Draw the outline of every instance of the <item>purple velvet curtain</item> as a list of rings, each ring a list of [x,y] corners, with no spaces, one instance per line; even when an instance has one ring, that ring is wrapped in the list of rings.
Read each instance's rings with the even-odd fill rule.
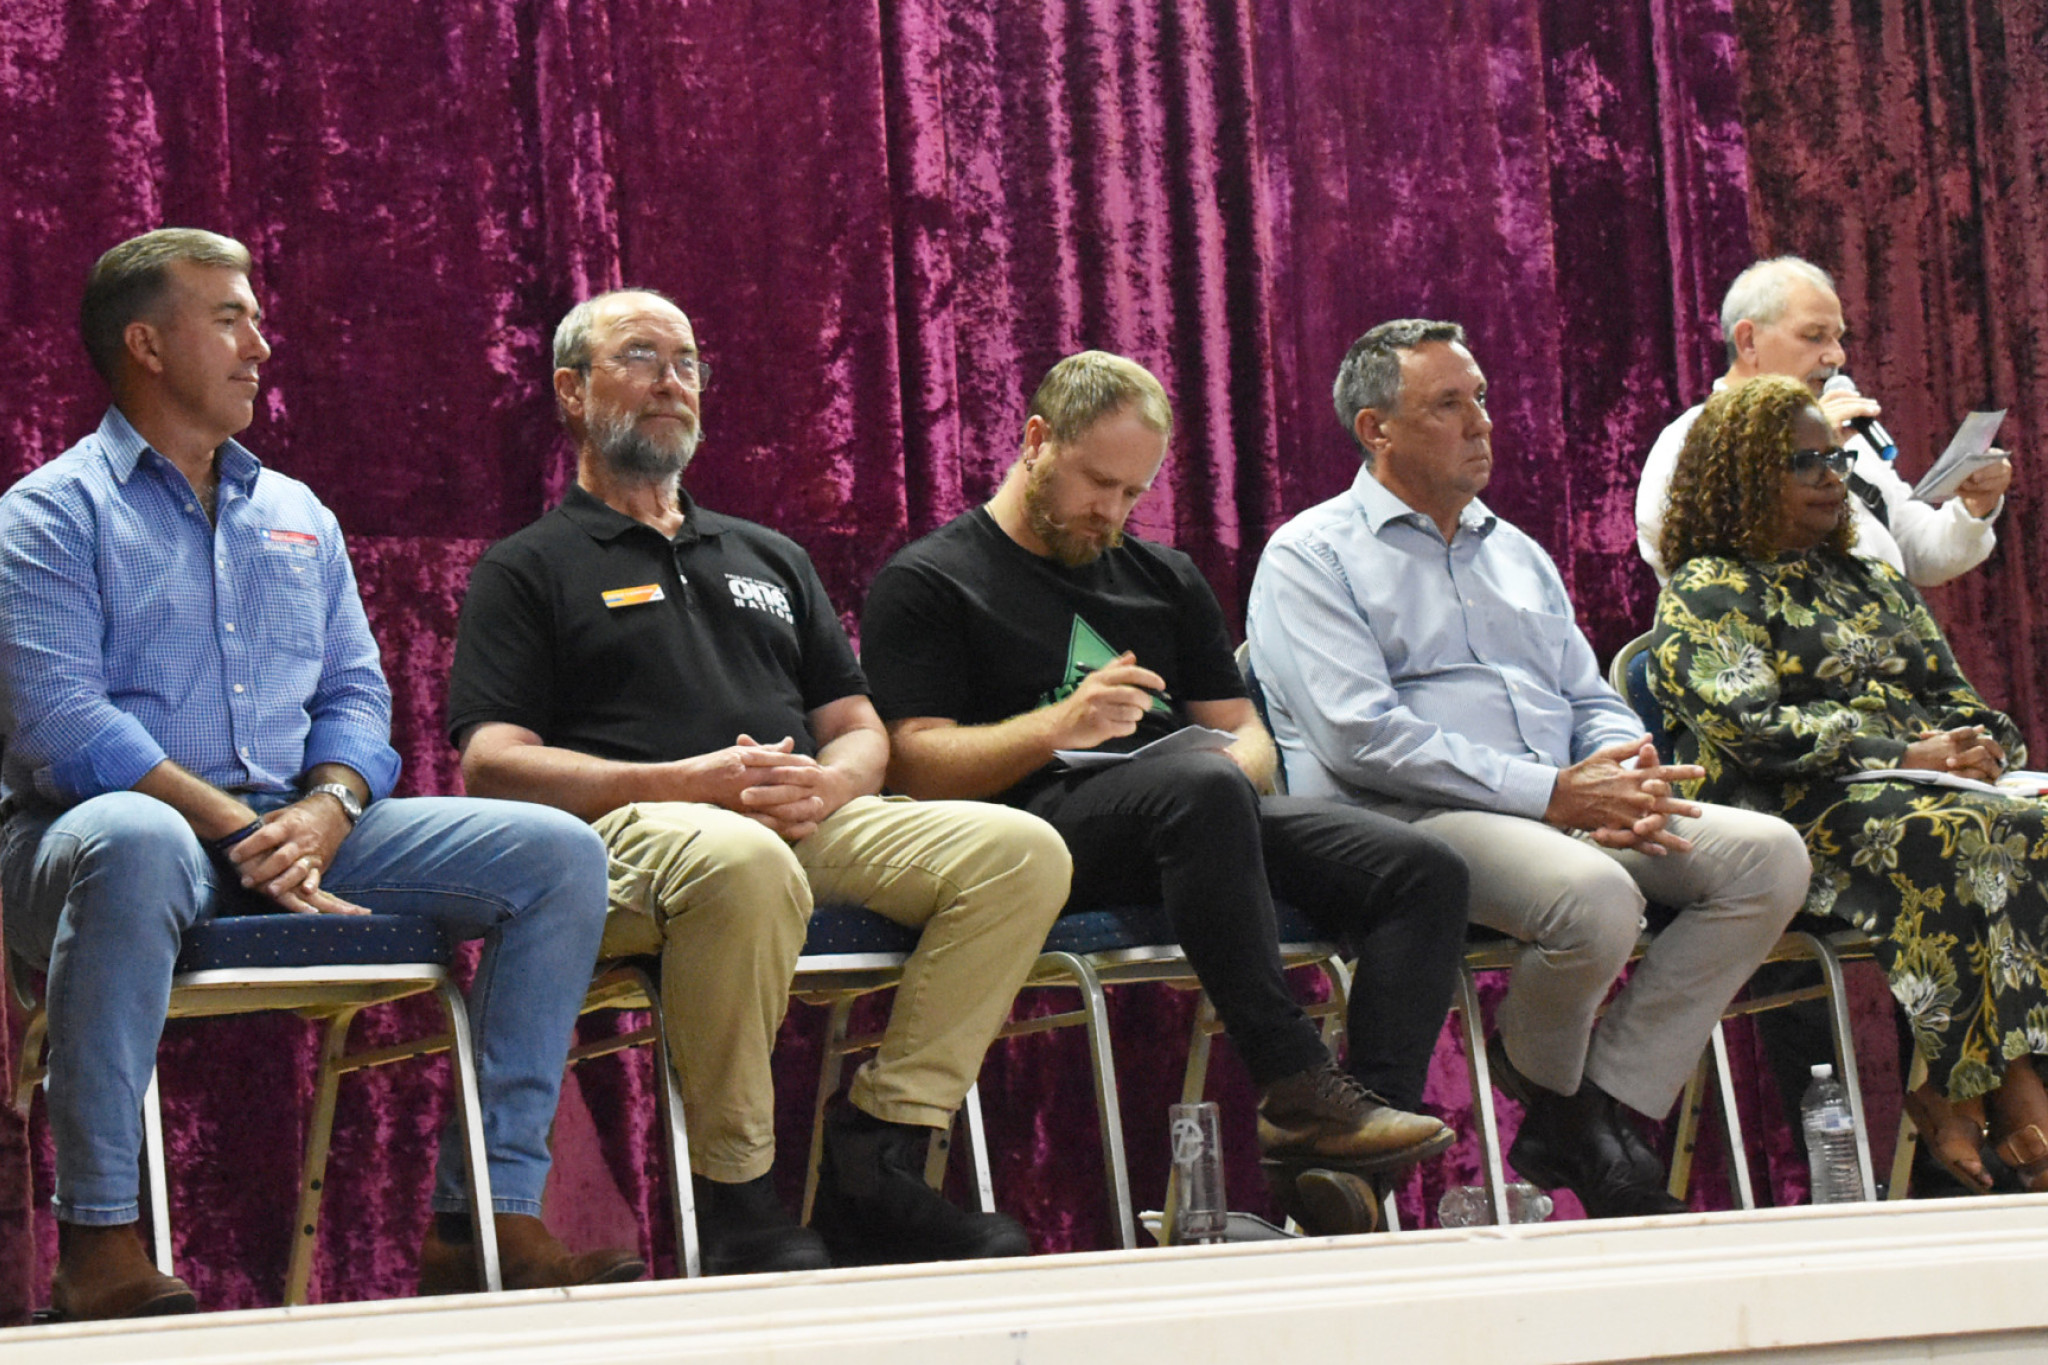
[[[1973,402],[2012,403],[2011,441],[2041,428],[2040,275],[2043,74],[2023,59],[2043,27],[2039,5],[1658,0],[1617,7],[1544,0],[1369,8],[1323,0],[1080,0],[1049,7],[648,0],[262,0],[10,0],[0,24],[0,287],[18,340],[0,356],[0,483],[52,457],[93,425],[104,401],[74,339],[78,287],[99,250],[160,223],[207,225],[249,242],[275,348],[251,447],[320,491],[347,530],[394,691],[408,793],[458,789],[439,718],[454,617],[474,557],[552,503],[569,473],[546,387],[548,331],[577,296],[626,281],[661,288],[684,304],[718,373],[692,487],[708,504],[773,524],[807,545],[848,618],[892,550],[986,495],[1014,450],[1023,398],[1052,359],[1085,345],[1132,353],[1165,379],[1182,419],[1173,462],[1135,524],[1192,552],[1234,612],[1276,522],[1344,486],[1356,465],[1323,397],[1342,349],[1371,322],[1415,312],[1463,320],[1493,383],[1500,467],[1488,500],[1551,548],[1603,653],[1646,621],[1653,585],[1631,550],[1634,473],[1654,432],[1719,370],[1710,314],[1752,248],[1803,250],[1841,275],[1862,369],[1915,452]],[[182,1268],[212,1307],[278,1300],[313,1043],[303,1024],[270,1020],[174,1025],[163,1057]],[[344,1085],[314,1295],[328,1302],[408,1293],[444,1076],[437,1063]],[[1079,1037],[1043,1035],[998,1048],[983,1078],[1003,1199],[1047,1250],[1107,1244]],[[641,1237],[668,1270],[644,1060],[588,1065],[566,1090],[549,1214],[574,1244]],[[2043,636],[2024,595],[2040,486],[2023,460],[1995,562],[1936,602],[1984,689],[2040,737]],[[1130,1150],[1142,1203],[1163,1189],[1164,1105],[1177,1094],[1188,1002],[1144,988],[1115,1002]],[[0,1113],[0,1312],[17,1317],[47,1292],[47,1136]],[[820,1015],[793,1006],[778,1067],[785,1191],[799,1188]],[[1259,1206],[1242,1074],[1222,1048],[1212,1091],[1230,1104],[1237,1204]],[[1472,1169],[1471,1146],[1410,1182],[1409,1218]],[[1461,1068],[1447,1055],[1430,1097],[1459,1125],[1470,1117]]]

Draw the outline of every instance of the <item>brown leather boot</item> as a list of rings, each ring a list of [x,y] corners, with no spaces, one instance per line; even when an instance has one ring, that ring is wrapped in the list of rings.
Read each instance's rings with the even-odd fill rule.
[[[59,1221],[59,1261],[52,1285],[52,1309],[66,1321],[128,1318],[192,1312],[196,1307],[195,1295],[181,1279],[160,1273],[144,1252],[135,1223],[106,1226],[91,1226]]]
[[[494,1215],[503,1288],[513,1290],[624,1282],[640,1279],[646,1264],[632,1251],[613,1247],[573,1256],[545,1227],[540,1217],[502,1212]],[[473,1243],[466,1238],[459,1242],[443,1237],[440,1217],[431,1224],[420,1254],[419,1295],[429,1296],[482,1292]]]

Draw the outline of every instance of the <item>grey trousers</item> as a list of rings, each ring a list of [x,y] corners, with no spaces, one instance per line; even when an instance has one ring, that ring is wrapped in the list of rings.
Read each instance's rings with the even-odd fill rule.
[[[1661,1118],[1674,1104],[1722,1012],[1805,901],[1810,867],[1804,843],[1792,826],[1773,816],[1708,804],[1699,818],[1673,817],[1670,828],[1693,843],[1691,852],[1657,856],[1608,849],[1533,819],[1480,811],[1392,805],[1380,807],[1447,841],[1467,862],[1471,878],[1470,920],[1523,941],[1498,1020],[1511,1061],[1531,1080],[1560,1094],[1574,1093],[1585,1076],[1638,1113]],[[1596,1031],[1596,1012],[1636,944],[1647,899],[1681,909],[1675,921],[1659,933]]]

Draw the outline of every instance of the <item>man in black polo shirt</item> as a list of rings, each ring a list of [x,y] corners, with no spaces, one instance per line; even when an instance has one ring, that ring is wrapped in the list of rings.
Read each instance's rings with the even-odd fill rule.
[[[1063,834],[1074,856],[1073,908],[1158,899],[1262,1095],[1258,1132],[1268,1156],[1283,1164],[1400,1165],[1444,1149],[1451,1131],[1418,1108],[1430,1055],[1448,1006],[1463,942],[1466,883],[1464,864],[1443,842],[1389,819],[1334,803],[1272,795],[1276,753],[1234,664],[1219,603],[1187,555],[1121,533],[1136,500],[1150,488],[1167,452],[1173,417],[1159,381],[1127,358],[1090,351],[1057,364],[1033,397],[1020,456],[991,500],[900,551],[873,583],[863,617],[863,657],[892,737],[891,787],[914,795],[992,798],[1045,817]],[[1337,1070],[1282,979],[1270,886],[1359,954],[1350,1007],[1350,1072]],[[1072,768],[1055,760],[1059,750],[1132,751],[1194,723],[1230,733],[1229,747],[1148,756],[1104,767]]]
[[[661,295],[635,290],[602,295],[572,309],[554,336],[554,394],[578,449],[578,480],[559,508],[490,550],[476,566],[460,623],[447,718],[470,792],[548,803],[593,821],[611,855],[611,910],[605,955],[661,953],[664,1023],[684,1094],[706,1271],[731,1273],[851,1263],[1026,1254],[1023,1229],[1002,1214],[960,1211],[922,1181],[930,1131],[949,1124],[1066,896],[1071,864],[1057,835],[1036,818],[974,802],[919,803],[878,797],[889,745],[835,611],[804,551],[777,532],[697,507],[679,481],[697,445],[703,365],[687,317]],[[791,1222],[770,1185],[774,1119],[770,1056],[814,898],[856,902],[921,931],[880,1048],[830,1115],[812,1231]]]

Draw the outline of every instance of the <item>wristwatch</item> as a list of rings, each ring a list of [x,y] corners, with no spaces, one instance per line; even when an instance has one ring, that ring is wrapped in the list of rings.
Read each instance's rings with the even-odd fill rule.
[[[364,812],[363,804],[349,787],[339,782],[330,782],[315,785],[307,789],[306,795],[325,794],[332,796],[340,803],[352,827],[359,821]]]

